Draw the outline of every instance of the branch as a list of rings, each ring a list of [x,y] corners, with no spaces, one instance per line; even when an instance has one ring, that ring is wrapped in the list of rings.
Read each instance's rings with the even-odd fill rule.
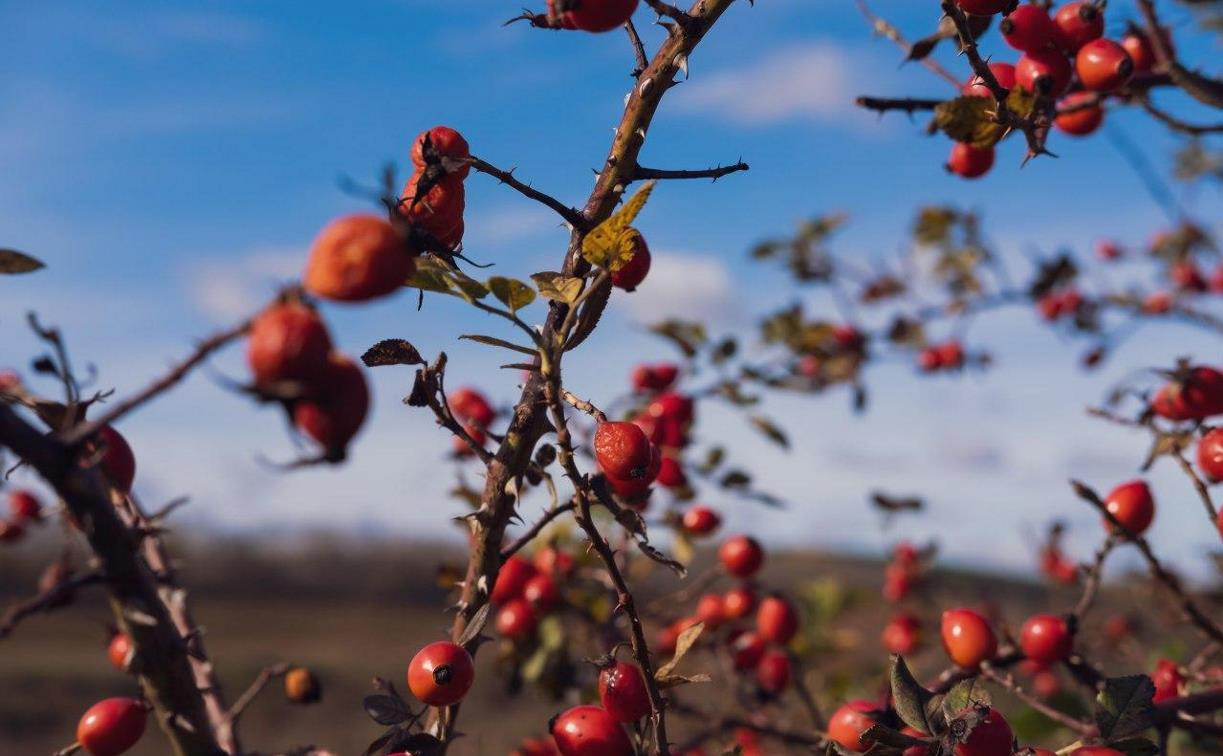
[[[635,67],[631,74],[636,79],[645,69],[648,65],[648,60],[643,43],[631,19],[624,26],[633,48],[635,59]]]
[[[874,14],[864,0],[857,0],[857,5],[861,14],[869,21],[876,33],[889,39],[899,46],[906,53],[906,60],[912,59],[913,48],[900,33],[898,29],[885,19]],[[961,81],[935,60],[929,57],[923,57],[920,63],[949,83],[959,92]]]
[[[1027,693],[1014,679],[1009,673],[1000,673],[988,666],[983,666],[981,672],[983,676],[997,683],[1032,708],[1048,718],[1076,732],[1081,736],[1086,736],[1095,730],[1092,725],[1064,713],[1048,705]]]
[[[249,330],[252,320],[248,318],[237,325],[212,335],[199,344],[191,355],[138,393],[117,403],[94,420],[78,424],[64,435],[65,442],[70,445],[76,445],[97,433],[102,427],[115,422],[120,418],[174,386],[186,377],[192,369],[204,362],[210,355],[243,335]]]
[[[1183,452],[1178,448],[1171,453],[1181,468],[1190,479],[1208,515],[1210,523],[1216,526],[1218,515],[1207,486],[1203,480],[1197,475],[1189,461],[1185,457]]]
[[[1223,81],[1216,80],[1186,69],[1177,59],[1164,34],[1151,0],[1138,0],[1138,6],[1147,27],[1146,36],[1151,43],[1159,63],[1167,72],[1172,81],[1183,89],[1187,94],[1201,102],[1216,108],[1223,108]]]
[[[1175,597],[1185,617],[1207,638],[1216,642],[1223,642],[1223,632],[1197,605],[1181,586],[1178,579],[1166,570],[1153,552],[1149,544],[1143,536],[1128,533],[1095,492],[1085,484],[1073,479],[1071,484],[1076,494],[1096,508],[1114,528],[1123,533],[1125,538],[1136,545],[1148,564],[1152,576]]]
[[[471,167],[478,171],[494,177],[529,198],[543,204],[556,212],[571,226],[576,229],[585,229],[589,227],[586,218],[576,209],[563,203],[559,200],[520,181],[513,176],[514,169],[507,171],[498,168],[483,160],[473,156],[471,160]]]
[[[139,544],[130,529],[119,520],[111,501],[111,492],[96,469],[81,467],[75,449],[31,426],[10,407],[0,403],[0,443],[30,464],[56,491],[78,523],[98,558],[100,570],[106,575],[112,611],[120,630],[128,635],[133,644],[139,681],[175,753],[213,756],[224,753],[213,732],[202,692],[197,687],[189,658],[187,641],[180,635],[158,591],[156,579],[137,554]]]
[[[934,110],[943,100],[928,98],[888,98],[868,96],[859,96],[855,102],[857,106],[882,113],[891,110],[902,110],[911,114],[916,111]]]
[[[694,179],[709,178],[714,180],[736,172],[749,170],[749,165],[740,160],[733,164],[706,169],[686,170],[674,170],[647,168],[638,165],[633,172],[632,180],[665,179]]]
[[[97,571],[91,571],[78,575],[68,577],[35,596],[11,605],[0,617],[0,639],[6,638],[15,629],[16,625],[27,617],[38,613],[47,612],[64,605],[73,595],[78,588],[104,581],[104,577]]]
[[[563,388],[559,389],[560,397],[563,401],[578,410],[591,416],[598,422],[606,422],[607,418],[606,414],[587,400],[582,400],[571,392]]]
[[[1091,567],[1088,572],[1082,596],[1072,612],[1076,619],[1081,622],[1086,613],[1092,606],[1097,595],[1102,576],[1103,565],[1108,555],[1116,545],[1118,541],[1118,535],[1110,533],[1106,538],[1103,544],[1096,553]]]
[[[1146,112],[1176,131],[1192,135],[1199,135],[1217,133],[1223,133],[1223,123],[1206,125],[1192,124],[1179,119],[1154,105],[1149,96],[1145,94],[1139,94],[1134,96]]]
[[[245,709],[253,702],[272,680],[287,673],[291,668],[289,664],[281,663],[264,667],[249,686],[238,698],[226,713],[226,718],[232,722],[240,718]]]
[[[536,538],[547,525],[561,515],[575,510],[577,506],[576,500],[572,500],[564,504],[554,507],[546,512],[534,525],[508,546],[501,550],[501,557],[503,561],[519,551]]]
[[[693,736],[683,746],[690,747],[709,739],[715,734],[731,732],[740,729],[746,729],[761,735],[772,738],[791,745],[813,748],[820,746],[826,738],[825,732],[798,732],[760,724],[751,720],[732,715],[719,715],[707,712],[679,702],[673,702],[671,708],[677,713],[707,723],[706,731]]]

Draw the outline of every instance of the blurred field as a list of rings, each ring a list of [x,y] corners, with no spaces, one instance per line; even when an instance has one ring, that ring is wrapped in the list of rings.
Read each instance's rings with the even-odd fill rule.
[[[436,584],[437,565],[462,556],[431,545],[318,541],[287,548],[256,541],[222,541],[180,549],[197,620],[206,627],[206,643],[231,701],[265,664],[281,661],[310,665],[324,682],[323,702],[308,708],[288,704],[276,683],[249,710],[242,727],[246,747],[272,753],[308,743],[328,747],[342,754],[358,754],[381,731],[360,709],[374,674],[400,685],[406,663],[421,644],[440,637],[448,625],[444,592]],[[101,697],[135,693],[135,683],[109,666],[104,650],[108,613],[95,587],[72,607],[25,621],[0,647],[0,754],[45,754],[71,743],[76,720],[87,705]],[[807,670],[807,680],[826,710],[848,694],[875,695],[885,660],[877,635],[891,609],[878,599],[881,565],[865,560],[808,554],[785,554],[772,557],[763,581],[805,598],[810,611],[818,612],[806,641],[815,663]],[[452,754],[505,754],[524,737],[541,733],[549,716],[563,706],[528,686],[517,696],[507,697],[493,670],[496,652],[480,653],[478,684],[463,709],[461,730],[467,735]],[[907,606],[921,615],[932,639],[939,610],[953,602],[975,604],[994,602],[1008,606],[1004,620],[1014,629],[1031,610],[1066,611],[1078,593],[987,575],[943,572],[933,576],[929,590]],[[1197,639],[1165,635],[1159,616],[1173,616],[1165,602],[1152,600],[1140,586],[1122,595],[1107,590],[1093,616],[1095,624],[1121,607],[1145,607],[1147,641],[1168,653],[1192,653]],[[40,567],[37,544],[0,551],[0,606],[28,593]],[[685,662],[688,671],[709,671],[715,683],[682,690],[684,701],[715,712],[731,704],[733,696],[721,668],[699,657]],[[1108,660],[1110,674],[1144,672],[1152,660],[1089,644],[1093,661]],[[1009,701],[1006,713],[1029,736],[1041,738],[1052,732],[1046,720]],[[936,642],[910,660],[922,676],[936,673],[946,662]],[[681,587],[675,579],[658,571],[642,583],[644,602]],[[132,753],[141,756],[165,753],[164,741],[151,732]],[[809,725],[798,709],[781,712],[778,721],[798,730]],[[677,717],[673,731],[677,740],[695,730]],[[701,554],[691,574],[699,575],[709,555]]]

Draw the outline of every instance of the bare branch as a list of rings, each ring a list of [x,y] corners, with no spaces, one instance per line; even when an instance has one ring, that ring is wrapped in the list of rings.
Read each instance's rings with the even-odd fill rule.
[[[513,176],[513,169],[506,171],[498,168],[483,160],[473,156],[471,160],[471,167],[478,171],[494,177],[529,198],[543,204],[553,210],[575,229],[587,229],[589,225],[585,217],[576,209],[563,203],[559,200],[520,181]]]
[[[1082,735],[1087,735],[1093,731],[1093,725],[1066,714],[1046,704],[1042,701],[1028,694],[1010,674],[996,670],[988,666],[983,666],[981,672],[983,676],[997,683],[1021,700],[1026,704],[1046,717]]]
[[[1139,94],[1134,97],[1147,113],[1174,130],[1191,135],[1199,135],[1217,133],[1223,133],[1223,123],[1202,125],[1194,124],[1184,121],[1155,106],[1147,94]]]
[[[856,99],[855,103],[860,107],[880,112],[885,112],[891,110],[901,110],[911,114],[916,111],[925,111],[932,110],[943,102],[943,100],[928,98],[888,98],[868,96],[861,96]]]
[[[104,581],[102,575],[96,570],[68,577],[50,588],[30,598],[11,605],[0,617],[0,639],[7,637],[22,620],[35,614],[48,612],[63,605],[69,600],[78,588]]]
[[[906,53],[906,59],[912,59],[913,48],[893,24],[873,12],[864,0],[857,0],[857,5],[861,14],[870,22],[876,34],[886,37],[900,47]],[[925,57],[920,61],[925,67],[952,85],[958,91],[961,85],[960,80],[935,60],[929,57]]]
[[[633,173],[633,180],[662,179],[698,179],[707,178],[715,180],[722,177],[736,172],[749,170],[749,165],[740,160],[733,164],[706,169],[686,170],[674,170],[647,168],[638,165]]]
[[[501,551],[501,559],[505,560],[519,551],[535,539],[546,526],[560,516],[577,508],[576,499],[550,509],[529,529],[513,542]]]
[[[236,699],[234,703],[226,713],[226,718],[232,722],[240,718],[245,709],[253,702],[272,680],[287,673],[292,666],[288,664],[280,663],[263,668],[245,691]]]

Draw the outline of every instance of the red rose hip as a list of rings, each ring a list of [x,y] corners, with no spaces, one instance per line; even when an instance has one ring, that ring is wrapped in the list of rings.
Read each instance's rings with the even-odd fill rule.
[[[431,706],[448,706],[458,702],[466,695],[474,680],[474,664],[470,655],[462,646],[446,641],[438,641],[425,646],[411,660],[407,673],[408,686],[415,697]]]

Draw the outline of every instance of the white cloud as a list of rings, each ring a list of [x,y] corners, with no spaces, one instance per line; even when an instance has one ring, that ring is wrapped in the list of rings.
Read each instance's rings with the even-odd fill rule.
[[[237,259],[195,261],[187,267],[183,274],[188,295],[199,310],[210,317],[223,321],[229,321],[247,315],[257,303],[266,300],[275,287],[298,276],[304,264],[305,244],[294,246],[265,246],[253,248]]]
[[[682,317],[686,319],[710,321],[724,324],[732,321],[739,308],[730,273],[722,261],[707,255],[661,252],[654,252],[649,273],[644,283],[629,296],[614,297],[612,301],[626,310],[630,318],[640,323],[653,323],[668,317]]]
[[[680,110],[709,114],[740,124],[759,125],[795,120],[834,121],[854,116],[855,74],[862,65],[844,46],[826,41],[781,48],[753,63],[698,77],[676,90],[674,104]]]

